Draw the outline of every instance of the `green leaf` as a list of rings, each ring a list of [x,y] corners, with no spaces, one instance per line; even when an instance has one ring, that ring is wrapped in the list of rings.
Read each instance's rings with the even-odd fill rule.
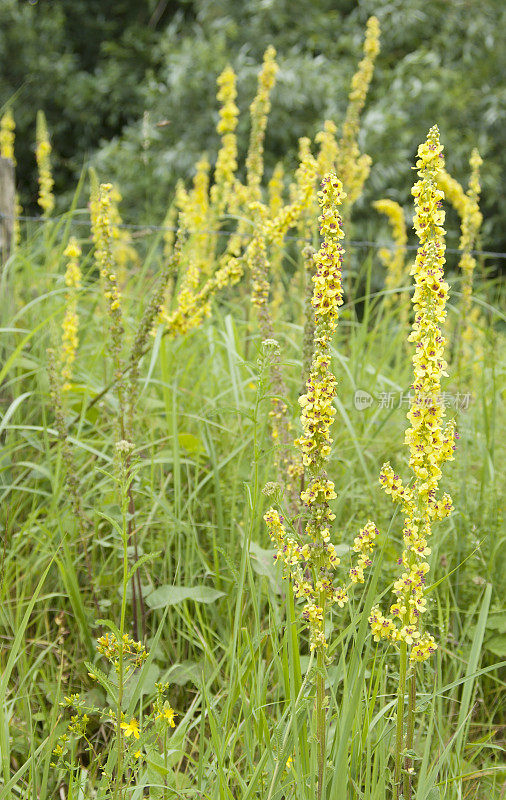
[[[495,655],[501,658],[506,658],[506,634],[502,634],[500,635],[494,636],[486,641],[484,647]]]
[[[205,586],[190,587],[167,585],[159,587],[146,598],[147,605],[152,609],[156,609],[172,605],[177,605],[187,600],[204,603],[213,603],[225,593]]]

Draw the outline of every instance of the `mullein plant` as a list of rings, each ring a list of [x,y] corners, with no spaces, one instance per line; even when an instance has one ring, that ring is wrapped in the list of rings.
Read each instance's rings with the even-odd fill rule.
[[[370,171],[371,159],[368,155],[360,153],[358,142],[360,119],[374,71],[375,61],[380,49],[380,28],[378,19],[373,15],[367,22],[363,51],[364,55],[352,80],[347,109],[342,128],[341,139],[337,141],[337,129],[335,123],[330,120],[325,121],[323,129],[316,135],[315,140],[319,147],[318,162],[320,178],[330,170],[335,170],[341,179],[347,196],[343,204],[343,218],[347,221],[350,215],[351,208],[361,194]]]
[[[380,213],[386,216],[391,226],[394,246],[392,250],[385,248],[379,249],[379,257],[386,268],[385,287],[389,292],[385,301],[388,306],[399,300],[394,293],[402,283],[405,276],[405,270],[407,234],[403,208],[395,201],[388,199],[381,199],[373,203],[373,207]]]
[[[374,15],[367,20],[363,52],[364,56],[360,63],[357,71],[352,79],[351,89],[336,160],[337,172],[342,178],[343,185],[347,195],[347,200],[343,208],[346,216],[350,215],[349,210],[361,194],[365,182],[369,174],[371,165],[371,158],[366,154],[361,154],[358,145],[358,138],[360,119],[374,71],[375,60],[380,50],[380,28],[378,19]]]
[[[407,232],[403,208],[395,201],[388,199],[381,199],[373,203],[373,207],[380,213],[386,216],[391,226],[394,246],[392,249],[386,248],[380,248],[378,255],[386,269],[385,288],[388,292],[385,297],[385,306],[393,311],[398,310],[401,329],[406,329],[409,321],[409,296],[407,292],[395,292],[407,279],[409,268],[406,264],[407,244]]]
[[[270,95],[275,83],[278,67],[275,59],[276,55],[276,49],[271,44],[265,52],[262,69],[259,76],[258,90],[250,109],[251,121],[251,131],[246,163],[246,183],[248,194],[248,201],[261,201],[261,185],[264,168],[263,154],[266,125],[271,106]]]
[[[305,139],[306,146],[301,147],[301,160],[296,173],[295,191],[292,203],[282,206],[274,219],[269,218],[269,210],[259,202],[251,202],[249,208],[255,223],[254,232],[244,256],[251,277],[252,285],[251,302],[256,311],[262,340],[274,339],[274,325],[271,306],[269,302],[271,281],[271,267],[268,254],[272,247],[276,253],[282,245],[285,234],[311,206],[314,198],[317,166],[309,148],[309,140]],[[290,500],[290,509],[294,514],[299,503],[300,484],[303,476],[303,466],[293,446],[292,426],[288,406],[285,400],[287,391],[282,374],[280,355],[277,351],[271,359],[271,372],[272,388],[274,396],[270,413],[271,434],[275,449],[275,463],[278,481],[283,485]]]
[[[473,280],[476,262],[473,252],[483,219],[479,208],[480,190],[480,168],[482,161],[478,150],[474,147],[469,161],[471,172],[467,192],[463,190],[462,186],[444,170],[439,177],[439,185],[445,193],[445,197],[453,206],[459,214],[461,221],[461,234],[459,247],[462,252],[459,262],[459,266],[462,272],[462,291],[459,312],[459,321],[463,320],[463,328],[461,332],[462,347],[458,353],[458,361],[472,362],[475,367],[483,361],[482,347],[476,334],[476,325],[479,320],[479,308],[472,308],[472,296]]]
[[[323,795],[326,754],[326,729],[325,666],[328,643],[326,636],[326,621],[333,606],[345,607],[351,585],[364,582],[364,569],[371,564],[371,554],[379,531],[370,520],[355,538],[354,549],[358,556],[357,562],[351,568],[345,581],[335,586],[336,571],[340,561],[329,533],[335,517],[329,504],[336,496],[334,482],[327,476],[326,465],[331,453],[332,440],[330,430],[335,413],[333,402],[336,389],[336,380],[331,370],[331,342],[337,327],[339,308],[342,304],[342,263],[344,250],[340,242],[344,235],[338,208],[345,198],[341,183],[333,172],[323,178],[318,198],[321,211],[319,218],[320,232],[323,238],[319,251],[314,257],[315,269],[312,300],[315,322],[312,358],[305,393],[299,398],[303,433],[296,441],[309,481],[299,496],[305,508],[305,524],[302,533],[297,520],[285,520],[275,508],[271,507],[264,516],[271,538],[277,549],[276,560],[284,565],[285,574],[289,579],[289,591],[305,602],[302,616],[309,629],[310,648],[317,658],[315,708],[318,773],[317,796],[319,800]]]
[[[235,102],[237,97],[236,82],[236,74],[228,64],[217,79],[218,89],[217,98],[220,104],[219,117],[217,131],[221,138],[221,145],[217,158],[214,175],[214,183],[211,189],[211,200],[215,213],[218,218],[222,216],[228,207],[234,183],[237,166],[237,139],[235,131],[237,127],[239,110]]]
[[[46,119],[43,111],[38,110],[36,120],[36,158],[38,169],[39,190],[38,203],[42,210],[43,217],[48,218],[54,209],[54,198],[53,189],[54,183],[52,175],[51,162],[51,154],[52,150],[50,142]]]
[[[15,144],[15,120],[10,108],[0,117],[0,155],[2,158],[9,159],[15,167],[16,163],[14,146]],[[19,198],[16,191],[15,198],[15,218],[13,221],[13,243],[18,246],[20,239],[20,234],[19,217],[22,212],[22,208],[19,202]]]
[[[67,287],[65,315],[62,325],[61,370],[64,391],[70,389],[73,373],[73,366],[75,361],[78,344],[78,334],[79,322],[77,310],[77,298],[82,278],[79,261],[82,251],[76,239],[71,237],[63,254],[68,259],[65,276],[65,283]]]
[[[427,559],[431,551],[429,543],[434,523],[446,518],[453,509],[449,494],[438,495],[442,464],[453,459],[456,435],[453,420],[444,425],[445,410],[441,392],[441,381],[447,366],[444,356],[445,342],[441,328],[446,316],[448,285],[444,279],[445,247],[444,212],[441,207],[444,194],[438,187],[438,178],[444,164],[438,129],[435,125],[429,132],[426,141],[419,146],[416,167],[419,179],[411,190],[415,200],[414,228],[420,243],[412,273],[415,279],[415,289],[413,297],[414,319],[409,341],[414,343],[412,401],[407,415],[410,425],[406,431],[405,441],[410,453],[409,465],[414,476],[409,485],[404,483],[388,462],[381,467],[380,482],[383,488],[402,509],[404,516],[403,536],[404,548],[399,564],[402,571],[393,588],[395,600],[386,616],[376,605],[371,611],[370,624],[375,640],[386,639],[393,643],[399,654],[399,669],[394,778],[396,798],[411,799],[412,765],[411,753],[413,746],[417,664],[428,660],[437,647],[435,639],[425,628],[423,616],[427,610],[426,583],[429,566]],[[406,682],[409,686],[407,715],[405,711]]]

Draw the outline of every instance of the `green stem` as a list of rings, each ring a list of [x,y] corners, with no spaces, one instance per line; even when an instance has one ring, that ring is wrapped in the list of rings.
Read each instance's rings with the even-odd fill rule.
[[[317,750],[318,772],[317,800],[321,800],[323,790],[326,742],[325,717],[325,708],[324,704],[325,696],[324,657],[323,648],[319,647],[317,655],[317,683],[316,687],[317,693],[316,702]]]
[[[399,681],[397,699],[397,718],[396,729],[395,752],[395,769],[394,773],[395,795],[396,800],[399,800],[401,796],[401,755],[403,748],[403,732],[406,677],[407,647],[405,642],[400,642],[400,649]]]
[[[407,750],[413,750],[415,715],[416,693],[416,679],[415,664],[413,664],[412,671],[408,683],[408,699],[407,722],[406,745]],[[411,758],[407,757],[405,763],[404,786],[403,790],[404,794],[404,800],[411,800],[412,789],[411,782],[411,775],[408,771],[412,766],[413,762]]]
[[[321,645],[317,651],[316,714],[316,721],[318,776],[317,800],[321,800],[324,784],[324,776],[326,756],[326,730],[325,697],[325,676],[324,672],[325,664],[325,656],[324,649]],[[319,604],[322,609],[322,628],[325,632],[325,596],[323,592],[319,593]]]
[[[115,790],[115,799],[119,795],[120,800],[122,796],[122,780],[123,758],[122,731],[121,727],[122,717],[123,685],[124,672],[123,665],[123,639],[125,627],[128,575],[128,531],[127,518],[128,496],[128,488],[122,485],[122,521],[123,555],[122,598],[119,630],[120,634],[118,666],[118,692],[117,715],[117,746],[118,750],[117,771],[117,778]],[[126,479],[128,483],[128,475]]]

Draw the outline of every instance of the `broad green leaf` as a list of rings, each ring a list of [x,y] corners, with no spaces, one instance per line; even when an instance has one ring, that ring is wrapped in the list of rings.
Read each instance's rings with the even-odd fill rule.
[[[204,586],[190,587],[165,585],[160,587],[153,592],[146,598],[146,602],[149,607],[153,609],[163,608],[164,606],[177,605],[187,600],[191,600],[202,603],[212,603],[224,595],[224,592],[219,591],[209,587]]]

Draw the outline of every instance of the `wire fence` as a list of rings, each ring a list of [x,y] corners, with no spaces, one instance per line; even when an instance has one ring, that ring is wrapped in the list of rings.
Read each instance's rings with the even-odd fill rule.
[[[81,219],[63,214],[47,218],[39,216],[21,215],[7,215],[0,212],[0,219],[8,219],[23,222],[32,222],[36,224],[45,224],[59,222],[69,222],[74,225],[80,225],[91,229],[91,223],[89,219]],[[415,251],[419,248],[417,244],[398,245],[393,242],[378,242],[366,240],[346,240],[348,245],[354,247],[365,247],[375,249],[396,249],[401,248],[407,251]],[[121,223],[116,226],[120,229],[150,233],[177,232],[178,228],[173,226],[150,224]],[[506,259],[506,252],[500,252],[476,249],[469,251],[471,255],[489,258]],[[200,229],[191,233],[216,236],[231,237],[237,235],[236,231]],[[306,238],[287,233],[284,238],[292,241],[307,242]],[[464,250],[457,248],[446,248],[446,252],[452,254],[462,254]],[[241,238],[250,238],[248,233],[241,233]],[[229,219],[238,219],[234,217]]]

